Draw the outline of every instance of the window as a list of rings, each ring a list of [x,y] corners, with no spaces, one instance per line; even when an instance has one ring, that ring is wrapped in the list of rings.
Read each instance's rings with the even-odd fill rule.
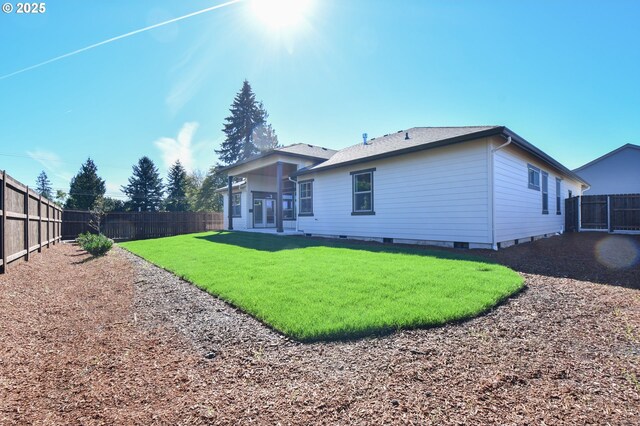
[[[299,191],[300,195],[299,216],[313,216],[313,183],[312,179],[307,181],[303,181],[299,183]]]
[[[528,164],[528,188],[536,190],[540,190],[540,169],[530,164]]]
[[[542,177],[542,214],[548,214],[548,175],[545,171],[541,173]]]
[[[560,178],[556,178],[556,213],[557,215],[561,215],[561,180]]]
[[[296,191],[296,184],[288,179],[284,179],[282,182],[282,189],[283,193],[282,198],[282,204],[283,220],[295,220]]]
[[[295,206],[294,202],[295,198],[295,193],[283,193],[283,201],[282,199],[283,207],[283,220],[291,220],[295,219]]]
[[[241,217],[241,194],[239,193],[235,193],[233,194],[232,195],[232,216],[235,217]]]
[[[374,169],[352,172],[353,206],[352,215],[375,214],[373,204],[373,173],[376,169]]]

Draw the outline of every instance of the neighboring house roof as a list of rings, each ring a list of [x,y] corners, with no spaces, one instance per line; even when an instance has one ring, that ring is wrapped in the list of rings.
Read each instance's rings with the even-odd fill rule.
[[[233,183],[232,186],[233,189],[238,189],[246,185],[246,179],[238,182]],[[224,192],[228,191],[228,186],[223,186],[225,187],[218,188],[213,192]]]
[[[595,159],[584,165],[573,170],[573,172],[578,172],[592,165],[601,161],[622,151],[629,148],[634,149],[640,150],[640,146],[628,143]]]
[[[224,171],[255,160],[273,155],[285,155],[320,161],[328,159],[338,151],[335,150],[313,145],[301,143],[297,143],[283,147],[270,150],[225,167],[224,167],[219,170]]]
[[[326,161],[311,167],[299,170],[294,175],[298,176],[344,166],[366,162],[468,141],[490,136],[501,135],[507,138],[512,136],[512,143],[571,177],[587,185],[588,183],[569,169],[504,126],[469,126],[467,127],[416,127],[370,140],[366,145],[362,143],[348,147],[339,151]]]

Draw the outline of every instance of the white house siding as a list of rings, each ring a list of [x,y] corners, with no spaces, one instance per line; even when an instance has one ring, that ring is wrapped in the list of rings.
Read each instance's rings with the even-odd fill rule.
[[[576,171],[576,173],[586,180],[592,187],[584,193],[587,195],[633,194],[640,193],[640,149],[635,147],[627,147],[622,150],[600,160],[590,165]]]
[[[241,217],[233,217],[233,226],[234,230],[244,230],[248,228],[248,224],[251,223],[248,211],[249,207],[250,198],[248,197],[246,189],[243,188],[241,195]],[[228,225],[229,199],[228,195],[225,191],[223,194],[223,223],[224,229],[228,229]]]
[[[494,222],[496,238],[496,243],[511,243],[515,240],[563,232],[564,228],[564,201],[568,196],[568,191],[571,190],[574,196],[580,195],[581,183],[560,174],[561,173],[512,145],[508,145],[494,153],[493,161],[494,201]],[[528,188],[528,163],[549,174],[548,197],[549,195],[548,214],[542,214],[542,191]],[[556,215],[556,177],[561,177],[561,215]],[[495,139],[493,143],[494,148],[504,143],[504,139]]]
[[[313,217],[298,217],[299,231],[316,235],[345,235],[351,237],[376,238],[393,238],[397,240],[440,242],[466,242],[483,246],[490,245],[491,237],[488,186],[488,171],[487,138],[472,142],[448,146],[335,169],[309,175],[300,176],[298,180],[314,179],[313,188]],[[375,215],[352,216],[352,177],[349,172],[376,167],[374,174],[374,205]]]

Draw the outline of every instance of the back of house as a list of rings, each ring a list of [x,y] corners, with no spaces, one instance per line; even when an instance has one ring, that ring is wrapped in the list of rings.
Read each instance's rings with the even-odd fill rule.
[[[292,146],[276,150],[227,168],[228,175],[244,178],[241,182],[220,190],[225,196],[226,226],[244,230],[272,229],[276,231],[294,230],[304,235],[365,239],[389,242],[476,248],[497,248],[543,236],[564,232],[564,199],[581,194],[587,182],[504,126],[474,126],[470,127],[417,127],[376,138],[336,151],[310,146],[303,148]],[[305,152],[296,158],[292,151]]]

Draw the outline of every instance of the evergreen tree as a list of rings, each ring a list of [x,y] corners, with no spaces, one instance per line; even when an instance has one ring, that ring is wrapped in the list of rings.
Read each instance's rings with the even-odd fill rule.
[[[55,199],[55,203],[61,207],[63,207],[67,199],[67,193],[62,190],[58,189],[57,191],[56,189]]]
[[[133,211],[158,211],[162,204],[163,188],[162,179],[157,168],[151,159],[145,156],[140,158],[137,164],[133,166],[133,175],[128,179],[129,185],[122,186],[122,190],[130,199],[127,203],[128,208]]]
[[[196,169],[190,173],[187,177],[187,188],[186,193],[187,199],[189,206],[189,211],[197,211],[198,197],[202,187],[205,178],[205,174],[200,170]]]
[[[265,123],[265,112],[261,105],[256,102],[255,96],[248,81],[245,80],[241,89],[234,99],[230,109],[231,115],[226,118],[223,131],[227,137],[221,147],[216,153],[223,164],[228,165],[248,158],[259,153],[259,150],[254,141],[254,133],[257,128]]]
[[[212,167],[207,174],[203,182],[196,201],[196,210],[201,211],[215,211],[219,212],[223,210],[223,199],[222,194],[214,192],[216,189],[227,186],[227,178],[226,174],[219,172],[218,167]]]
[[[263,123],[255,128],[253,138],[255,145],[260,152],[265,152],[280,147],[277,136],[271,124],[267,120],[269,115],[261,101],[258,106]]]
[[[36,180],[36,192],[45,198],[50,199],[53,197],[53,193],[50,180],[48,178],[47,174],[43,170],[39,175]]]
[[[125,211],[125,204],[122,200],[109,197],[105,197],[102,201],[103,205],[103,209],[104,213],[113,212],[121,212]]]
[[[167,198],[165,202],[166,208],[169,211],[187,211],[189,208],[189,204],[187,199],[188,181],[188,176],[186,170],[182,165],[178,159],[171,167],[169,170],[167,184]]]
[[[94,162],[89,157],[86,162],[82,165],[80,170],[77,175],[72,178],[69,192],[65,207],[71,209],[89,210],[93,207],[97,199],[103,197],[106,191],[105,181],[97,175],[97,168]]]

